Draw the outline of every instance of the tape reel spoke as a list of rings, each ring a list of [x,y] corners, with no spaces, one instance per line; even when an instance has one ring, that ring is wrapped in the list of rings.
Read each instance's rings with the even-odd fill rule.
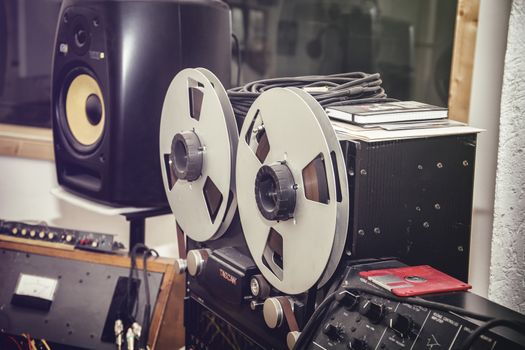
[[[309,200],[321,203],[328,204],[330,200],[330,196],[328,186],[328,180],[326,171],[325,156],[320,152],[316,157],[309,162],[302,170],[302,176],[304,195]]]
[[[268,233],[264,250],[263,249],[262,260],[266,266],[279,280],[283,281],[283,269],[284,263],[283,250],[283,238],[281,234],[271,227]]]
[[[227,200],[228,193],[223,194],[216,185],[214,181],[208,176],[205,181],[202,189],[204,197],[210,218],[212,223],[215,222],[217,215],[224,200]]]
[[[164,166],[163,168],[164,174],[167,180],[167,188],[170,192],[172,191],[174,186],[178,179],[177,178],[175,173],[172,168],[172,161],[169,153],[165,153],[162,158],[164,162]]]

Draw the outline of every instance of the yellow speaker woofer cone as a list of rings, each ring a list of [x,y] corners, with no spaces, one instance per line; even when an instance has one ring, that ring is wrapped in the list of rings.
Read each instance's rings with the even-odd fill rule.
[[[65,101],[65,108],[67,124],[72,135],[75,140],[84,146],[91,146],[97,143],[103,135],[105,122],[105,111],[103,94],[97,81],[91,76],[87,74],[79,74],[71,82],[67,91]]]

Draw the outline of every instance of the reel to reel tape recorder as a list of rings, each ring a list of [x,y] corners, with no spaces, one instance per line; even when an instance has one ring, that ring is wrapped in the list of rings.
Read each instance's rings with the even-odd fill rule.
[[[187,270],[186,337],[187,348],[286,348],[287,341],[290,347],[314,311],[315,306],[340,279],[347,262],[356,259],[394,256],[410,264],[430,264],[462,280],[467,280],[476,132],[471,128],[459,129],[452,135],[433,137],[415,133],[412,137],[370,142],[356,139],[335,128],[317,99],[304,89],[293,87],[276,87],[258,94],[244,116],[235,112],[227,92],[211,71],[199,68],[182,70],[173,80],[166,94],[161,118],[160,151],[163,180],[167,197],[177,222],[178,234],[187,236],[186,259],[179,260],[179,270]]]

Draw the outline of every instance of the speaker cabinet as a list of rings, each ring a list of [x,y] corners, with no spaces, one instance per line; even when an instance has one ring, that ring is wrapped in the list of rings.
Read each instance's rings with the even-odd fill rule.
[[[170,82],[177,72],[186,67],[205,67],[214,72],[225,85],[230,86],[231,40],[230,12],[228,6],[221,1],[211,0],[146,0],[142,1],[132,0],[65,0],[62,5],[55,42],[53,64],[52,99],[53,128],[57,174],[59,184],[71,191],[93,200],[114,205],[152,206],[165,204],[166,200],[162,183],[158,146],[160,119],[164,97]]]

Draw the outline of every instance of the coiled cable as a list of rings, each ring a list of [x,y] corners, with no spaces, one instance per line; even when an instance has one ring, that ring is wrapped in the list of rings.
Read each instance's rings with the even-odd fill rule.
[[[265,91],[278,87],[295,87],[300,88],[311,94],[324,108],[336,106],[370,103],[392,102],[397,100],[388,97],[384,89],[381,87],[382,81],[379,73],[370,74],[361,72],[350,72],[330,75],[318,75],[291,77],[273,78],[259,80],[248,83],[243,86],[238,87],[228,90],[228,94],[237,118],[244,119],[249,109],[256,98]]]

